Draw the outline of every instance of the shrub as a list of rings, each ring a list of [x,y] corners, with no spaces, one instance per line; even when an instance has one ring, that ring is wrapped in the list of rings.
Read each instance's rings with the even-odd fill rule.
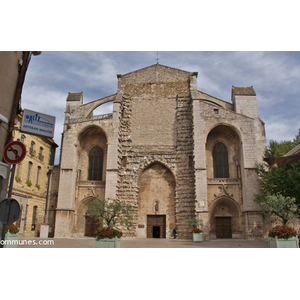
[[[279,239],[288,239],[294,236],[297,236],[297,234],[296,230],[291,227],[283,225],[282,226],[278,225],[269,230],[269,237],[273,237],[273,238],[277,237]]]
[[[12,224],[8,224],[6,227],[6,233],[9,232],[12,234],[15,234],[19,232],[19,229],[16,225]]]
[[[97,240],[106,238],[110,238],[111,239],[117,237],[117,238],[121,238],[122,234],[122,232],[116,229],[109,227],[102,227],[95,230],[95,236]]]

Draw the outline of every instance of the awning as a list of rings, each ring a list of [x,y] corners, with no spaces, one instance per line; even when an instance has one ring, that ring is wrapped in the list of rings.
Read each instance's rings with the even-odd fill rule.
[[[264,161],[265,161],[273,168],[281,167],[282,166],[286,164],[294,163],[295,162],[300,161],[300,154],[296,154],[298,155],[285,156],[276,158],[277,157],[265,158],[264,157]]]
[[[295,147],[290,151],[288,153],[281,157],[278,157],[264,158],[264,162],[265,161],[273,168],[281,167],[282,166],[286,164],[294,163],[295,162],[300,161],[300,143],[299,145]]]

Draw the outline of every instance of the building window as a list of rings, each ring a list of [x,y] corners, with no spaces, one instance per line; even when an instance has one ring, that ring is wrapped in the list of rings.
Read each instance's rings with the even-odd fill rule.
[[[219,142],[214,146],[213,151],[213,162],[214,174],[214,178],[229,178],[229,174],[228,155],[228,151],[226,147],[223,143]]]
[[[36,184],[37,186],[39,184],[39,180],[41,169],[41,168],[39,165],[37,168]]]
[[[92,148],[89,154],[89,163],[88,176],[88,180],[102,181],[103,160],[103,151],[100,147],[96,146],[97,147]]]
[[[39,150],[38,158],[40,161],[44,161],[43,150],[43,149],[41,146]]]
[[[217,115],[219,115],[219,109],[217,108],[214,109],[214,114]]]
[[[35,156],[35,152],[34,147],[35,143],[32,141],[30,146],[29,153],[33,158]]]
[[[28,165],[27,179],[25,180],[29,181],[30,179],[31,171],[33,163],[31,162],[29,162]]]

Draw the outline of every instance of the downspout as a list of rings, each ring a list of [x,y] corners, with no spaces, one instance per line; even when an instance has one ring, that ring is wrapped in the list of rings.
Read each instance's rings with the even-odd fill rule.
[[[24,211],[24,216],[23,231],[23,237],[25,232],[26,226],[26,220],[27,216],[28,202],[28,197],[27,195],[27,200]]]
[[[47,216],[48,206],[49,192],[50,186],[50,182],[52,171],[53,170],[48,170],[47,175],[47,181],[48,181],[47,185],[46,200],[44,214],[44,225],[47,225]]]

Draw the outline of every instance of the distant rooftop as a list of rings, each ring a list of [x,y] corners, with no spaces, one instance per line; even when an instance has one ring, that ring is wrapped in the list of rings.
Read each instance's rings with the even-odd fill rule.
[[[71,93],[69,92],[68,94],[67,101],[79,101],[81,100],[83,96],[83,92],[77,93]]]
[[[233,85],[232,90],[232,94],[237,95],[243,95],[252,96],[256,96],[256,94],[254,89],[251,85],[251,87],[234,87]]]

